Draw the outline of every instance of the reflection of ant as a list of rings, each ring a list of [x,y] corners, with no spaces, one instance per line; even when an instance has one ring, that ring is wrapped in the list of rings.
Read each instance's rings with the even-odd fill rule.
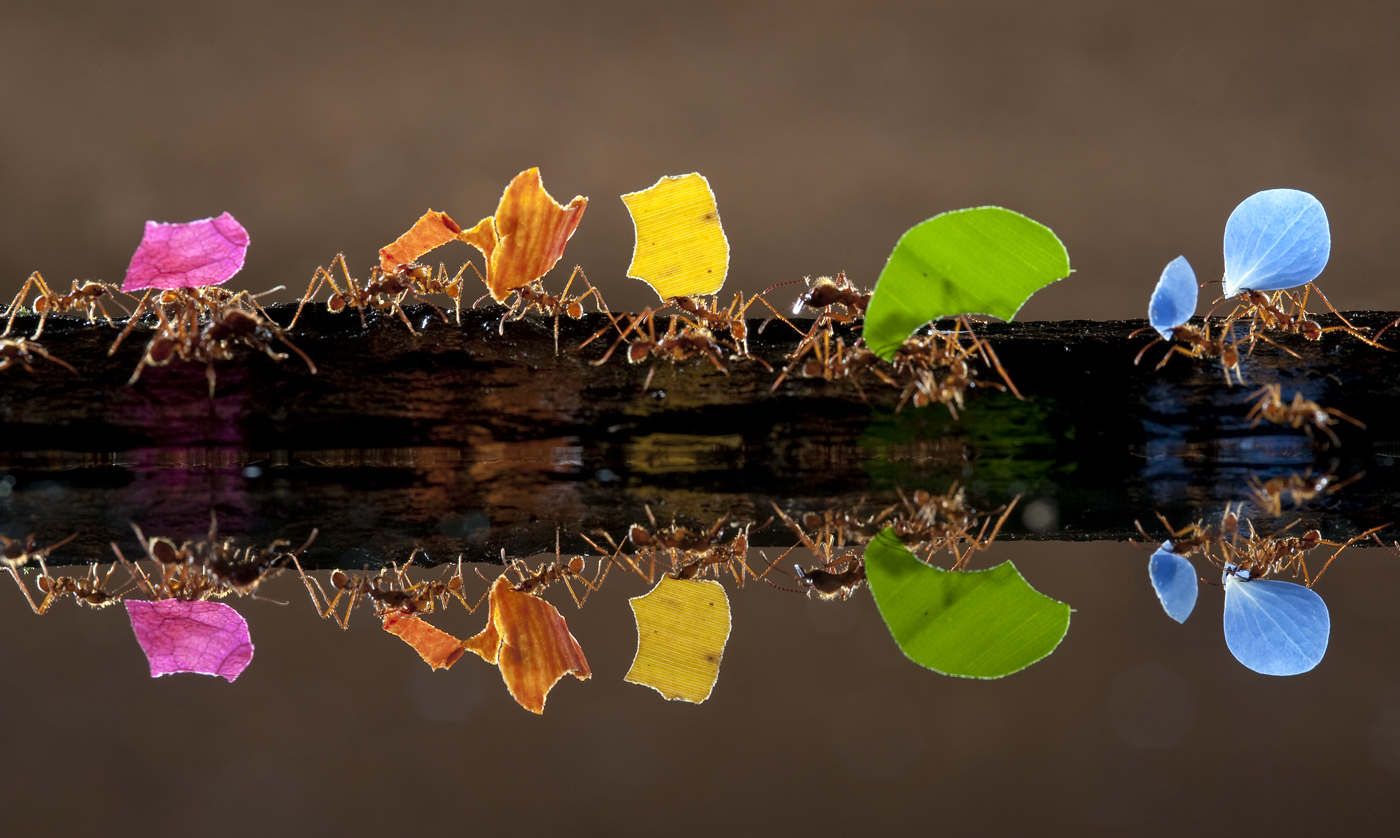
[[[1209,558],[1209,546],[1215,542],[1223,542],[1224,538],[1237,532],[1239,520],[1238,511],[1233,511],[1227,506],[1220,526],[1217,530],[1206,526],[1200,520],[1179,529],[1174,528],[1161,512],[1154,513],[1169,535],[1171,544],[1170,552],[1183,557],[1188,557],[1198,551]],[[1149,542],[1156,541],[1148,535],[1139,522],[1135,520],[1135,526],[1144,539]]]
[[[32,337],[36,340],[41,337],[48,315],[53,313],[84,310],[89,323],[95,322],[96,311],[100,311],[109,325],[115,328],[115,324],[100,299],[110,292],[120,292],[116,285],[101,281],[87,281],[80,286],[77,279],[72,281],[72,291],[67,294],[56,294],[46,283],[40,273],[35,271],[27,280],[9,307],[9,319],[3,337],[9,334],[16,316],[31,288],[37,288],[38,294],[32,306],[32,310],[40,314],[40,321]]]
[[[1240,355],[1237,342],[1229,343],[1226,336],[1233,331],[1233,320],[1225,321],[1217,335],[1212,337],[1210,323],[1207,319],[1200,329],[1187,323],[1177,326],[1169,330],[1173,344],[1154,369],[1160,371],[1174,355],[1180,354],[1192,359],[1215,357],[1219,359],[1228,386],[1233,386],[1231,375],[1242,384],[1242,373],[1239,367]],[[1147,350],[1166,339],[1159,335],[1141,349],[1134,360],[1134,366],[1138,365]],[[1130,332],[1129,339],[1154,327],[1149,326]]]
[[[77,601],[95,609],[104,608],[116,602],[125,594],[126,590],[114,593],[107,590],[107,585],[116,566],[115,561],[99,583],[95,565],[90,565],[87,577],[51,576],[42,558],[38,558],[42,575],[36,580],[36,587],[46,595],[42,603],[37,605],[13,568],[7,568],[36,615],[44,615],[53,604],[63,597],[70,595]]]
[[[78,535],[75,533],[60,541],[43,548],[37,548],[36,534],[32,533],[23,540],[10,538],[0,535],[0,544],[3,544],[3,550],[0,550],[0,562],[13,570],[21,568],[31,561],[41,561],[54,550],[72,541]]]
[[[1257,475],[1251,474],[1247,480],[1256,505],[1266,514],[1276,517],[1282,514],[1282,500],[1284,493],[1290,496],[1293,508],[1298,508],[1322,496],[1331,494],[1364,477],[1365,472],[1359,472],[1340,482],[1333,482],[1336,462],[1325,474],[1314,476],[1310,468],[1302,474],[1294,473],[1284,477],[1276,477],[1262,482]]]
[[[76,374],[76,369],[66,362],[49,353],[38,344],[31,340],[23,338],[0,338],[0,372],[14,365],[20,366],[27,372],[34,373],[33,364],[34,356],[38,356],[58,364]]]
[[[1330,427],[1337,424],[1337,418],[1342,419],[1362,429],[1366,428],[1365,424],[1333,408],[1323,408],[1316,402],[1304,399],[1301,392],[1296,392],[1291,403],[1284,404],[1281,395],[1281,384],[1268,384],[1250,396],[1258,399],[1246,416],[1251,421],[1251,429],[1266,420],[1277,425],[1289,425],[1295,429],[1303,428],[1312,439],[1314,427],[1326,433],[1333,446],[1340,446],[1340,440]]]

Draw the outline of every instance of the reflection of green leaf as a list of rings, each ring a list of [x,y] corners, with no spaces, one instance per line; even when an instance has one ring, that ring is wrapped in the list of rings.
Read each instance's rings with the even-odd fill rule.
[[[923,564],[898,541],[891,528],[885,530],[869,543],[864,554],[869,585],[880,612],[901,650],[913,661],[943,674],[973,678],[997,679],[1021,670],[1052,653],[1068,631],[1071,608],[1034,590],[1009,561],[984,571],[951,572]]]
[[[931,320],[962,314],[987,314],[1009,321],[1035,291],[1070,274],[1068,254],[1060,241],[1050,229],[1021,214],[999,207],[981,207],[943,213],[914,226],[900,238],[880,275],[866,314],[863,336],[871,350],[887,360],[914,331]]]

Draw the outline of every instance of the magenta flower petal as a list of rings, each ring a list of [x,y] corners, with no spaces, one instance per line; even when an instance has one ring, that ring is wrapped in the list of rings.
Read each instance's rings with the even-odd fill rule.
[[[188,602],[168,599],[155,601],[128,600],[125,604],[137,639],[148,659],[152,677],[184,672],[220,676],[232,683],[251,662],[254,650],[246,621],[235,609],[222,603],[199,601]]]
[[[244,264],[249,238],[247,231],[231,214],[226,212],[219,216],[185,223],[160,223],[147,220],[143,238],[130,263],[122,291],[130,292],[153,288],[167,290],[221,284],[240,271]]]

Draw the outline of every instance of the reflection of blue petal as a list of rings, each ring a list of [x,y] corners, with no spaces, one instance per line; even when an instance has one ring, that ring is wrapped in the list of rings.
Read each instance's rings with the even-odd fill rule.
[[[1149,575],[1154,589],[1167,615],[1179,623],[1184,623],[1196,604],[1198,593],[1198,580],[1193,566],[1189,560],[1172,552],[1172,544],[1167,540],[1151,557],[1149,563]]]
[[[1325,603],[1313,590],[1300,585],[1276,580],[1244,581],[1233,575],[1226,575],[1225,583],[1224,631],[1227,645],[1236,658],[1249,669],[1267,675],[1296,675],[1313,669],[1324,657],[1330,633],[1330,617]]]
[[[1184,256],[1179,256],[1166,266],[1150,299],[1148,312],[1150,325],[1165,339],[1171,339],[1170,330],[1185,323],[1194,314],[1199,290],[1194,272]]]
[[[1225,275],[1224,290],[1227,296],[1246,290],[1273,291],[1291,288],[1311,281],[1321,273],[1330,255],[1330,231],[1326,214],[1320,202],[1309,193],[1290,189],[1274,189],[1256,193],[1237,206],[1227,221],[1224,240]]]

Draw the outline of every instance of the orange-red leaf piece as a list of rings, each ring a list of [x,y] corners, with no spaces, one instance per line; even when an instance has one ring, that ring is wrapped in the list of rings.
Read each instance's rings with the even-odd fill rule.
[[[541,715],[548,692],[568,672],[583,681],[592,675],[580,646],[570,633],[565,620],[554,606],[535,596],[515,591],[506,576],[501,575],[490,590],[490,618],[486,629],[462,645],[490,663],[498,663],[508,689],[521,707]]]
[[[460,226],[444,212],[429,210],[411,228],[391,244],[380,249],[381,269],[386,273],[393,273],[401,266],[409,263],[434,249],[458,238],[462,232]]]
[[[544,190],[538,168],[532,168],[517,175],[506,188],[494,216],[485,218],[472,229],[462,232],[457,238],[482,250],[486,265],[486,283],[494,300],[501,302],[514,290],[543,277],[562,257],[566,244],[578,226],[587,204],[586,197],[576,196],[567,206],[562,206]]]
[[[434,670],[450,668],[465,652],[462,641],[414,616],[397,612],[388,612],[383,619],[383,629],[407,642]]]

